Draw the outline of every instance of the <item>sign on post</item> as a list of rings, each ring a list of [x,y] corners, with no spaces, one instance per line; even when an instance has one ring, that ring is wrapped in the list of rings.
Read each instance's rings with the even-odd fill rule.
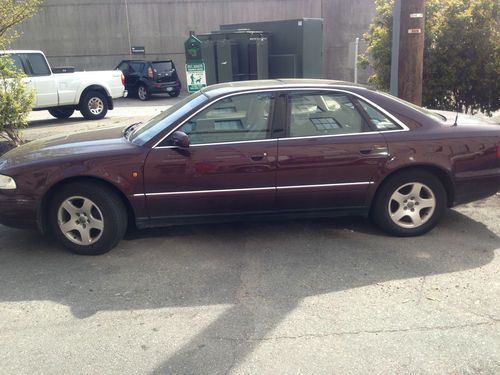
[[[201,62],[186,63],[187,88],[189,93],[193,93],[198,91],[203,87],[207,86],[206,81],[206,74],[205,63]]]

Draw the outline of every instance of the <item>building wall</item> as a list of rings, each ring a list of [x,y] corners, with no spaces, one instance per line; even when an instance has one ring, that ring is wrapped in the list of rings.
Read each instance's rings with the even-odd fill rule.
[[[354,40],[366,32],[375,12],[374,0],[165,0],[45,0],[39,14],[22,24],[20,28],[23,34],[13,47],[21,49],[39,49],[44,51],[53,66],[73,66],[80,70],[113,69],[122,59],[131,57],[130,46],[145,46],[147,58],[172,58],[181,72],[181,78],[185,82],[184,65],[185,61],[183,44],[191,30],[204,33],[219,29],[219,25],[224,24],[300,18],[324,18],[324,72],[326,78],[353,81]],[[366,81],[368,72],[359,71],[359,82]]]

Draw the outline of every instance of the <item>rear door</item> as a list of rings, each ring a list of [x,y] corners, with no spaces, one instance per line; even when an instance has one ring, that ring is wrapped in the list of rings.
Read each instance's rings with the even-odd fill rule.
[[[149,213],[152,218],[171,218],[175,216],[201,216],[230,215],[263,212],[275,209],[275,196],[277,140],[271,137],[271,131],[274,97],[271,92],[255,92],[230,96],[216,101],[190,119],[177,129],[189,135],[191,144],[189,148],[183,149],[173,146],[170,135],[149,153],[145,167],[145,188]]]
[[[122,71],[124,75],[125,79],[125,89],[131,91],[135,90],[136,85],[140,77],[139,73],[143,70],[137,70],[138,64],[142,64],[137,62],[124,61],[118,65],[117,69]]]
[[[366,192],[385,163],[388,156],[387,145],[382,135],[371,127],[369,120],[357,101],[348,93],[337,91],[299,91],[289,92],[287,103],[288,124],[285,136],[278,141],[277,203],[279,210],[312,210],[338,208],[345,209],[351,208],[355,209],[366,206]]]

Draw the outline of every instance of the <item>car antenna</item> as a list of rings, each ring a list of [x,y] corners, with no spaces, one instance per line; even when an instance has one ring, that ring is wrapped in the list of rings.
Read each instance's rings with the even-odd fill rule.
[[[457,111],[454,123],[452,126],[456,127],[458,125],[457,121],[458,121],[459,112],[460,108],[458,103],[457,106]]]

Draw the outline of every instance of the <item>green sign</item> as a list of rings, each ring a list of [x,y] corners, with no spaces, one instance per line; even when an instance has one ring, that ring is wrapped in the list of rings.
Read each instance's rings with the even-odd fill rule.
[[[190,62],[186,64],[187,88],[189,93],[197,92],[203,87],[207,86],[206,83],[206,73],[205,64],[202,62]]]

